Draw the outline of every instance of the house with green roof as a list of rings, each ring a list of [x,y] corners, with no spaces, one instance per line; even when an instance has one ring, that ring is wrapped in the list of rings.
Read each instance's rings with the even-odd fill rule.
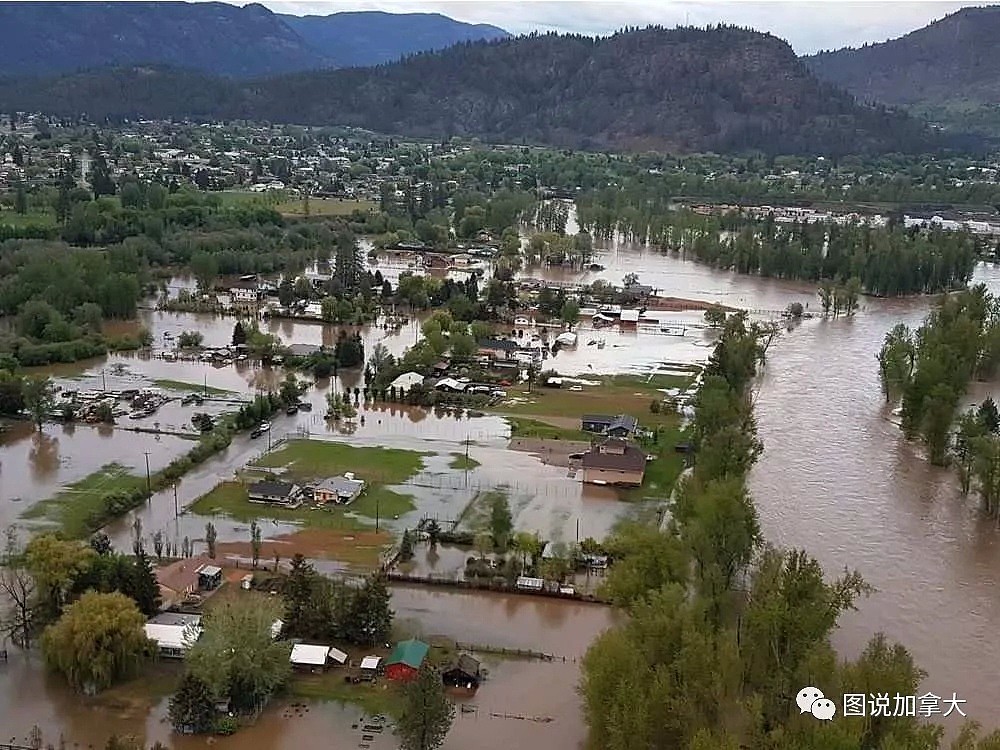
[[[385,674],[388,679],[400,681],[406,681],[414,679],[429,653],[430,645],[415,639],[410,639],[397,643],[393,651],[385,662]]]

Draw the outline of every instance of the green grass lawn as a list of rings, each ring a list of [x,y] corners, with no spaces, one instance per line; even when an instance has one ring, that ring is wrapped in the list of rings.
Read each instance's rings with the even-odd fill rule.
[[[451,453],[452,460],[449,464],[450,468],[458,470],[471,470],[481,465],[478,461],[461,453]]]
[[[187,393],[199,393],[211,395],[229,395],[234,392],[227,390],[201,384],[192,383],[168,379],[154,379],[153,383],[160,388]]]
[[[54,227],[56,224],[56,219],[54,213],[50,212],[30,212],[23,214],[19,214],[11,210],[0,210],[0,224],[18,227],[36,226],[47,227]]]
[[[362,496],[348,506],[333,506],[321,509],[305,504],[295,509],[284,508],[249,502],[246,486],[235,482],[224,482],[192,504],[189,509],[195,514],[206,516],[221,514],[245,523],[262,518],[301,524],[310,527],[343,530],[363,530],[374,526],[374,522],[369,522],[364,519],[386,518],[407,513],[415,507],[412,498],[380,486],[369,487]]]
[[[392,485],[403,482],[419,472],[423,465],[423,454],[414,451],[376,447],[357,447],[341,443],[296,439],[283,444],[279,449],[262,457],[255,465],[264,468],[287,467],[287,476],[300,481],[315,480],[350,472],[370,484]]]
[[[511,437],[546,439],[589,442],[594,438],[594,434],[577,429],[565,428],[555,426],[531,419],[519,417],[506,417],[511,426]]]
[[[684,468],[684,457],[675,450],[676,445],[686,439],[675,419],[674,425],[667,427],[661,427],[656,445],[646,440],[639,446],[648,454],[657,455],[656,459],[647,463],[643,483],[641,487],[621,491],[622,499],[639,500],[650,498],[667,498]]]
[[[323,674],[315,675],[294,675],[288,684],[288,692],[292,697],[314,701],[333,701],[345,704],[353,704],[362,707],[368,715],[377,715],[398,716],[402,707],[402,696],[398,686],[384,679],[375,684],[369,683],[353,684],[345,683],[344,679],[345,673],[343,669],[333,668]]]
[[[66,486],[59,494],[52,498],[38,503],[21,515],[25,519],[41,519],[58,527],[63,533],[72,538],[83,538],[89,534],[87,519],[95,512],[103,509],[103,497],[108,493],[122,491],[129,492],[145,486],[146,478],[132,475],[126,468],[118,464],[112,463],[76,482]]]

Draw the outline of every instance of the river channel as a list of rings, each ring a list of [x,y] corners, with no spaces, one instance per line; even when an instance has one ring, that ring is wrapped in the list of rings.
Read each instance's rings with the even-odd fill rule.
[[[1000,621],[1000,529],[981,518],[974,498],[961,498],[954,474],[928,466],[918,447],[903,440],[880,394],[874,357],[887,330],[899,322],[919,326],[932,300],[865,300],[854,318],[804,320],[773,343],[758,383],[756,409],[765,452],[749,478],[767,539],[775,545],[804,548],[821,561],[831,578],[846,566],[858,569],[877,591],[843,619],[834,641],[844,657],[857,656],[873,632],[883,631],[906,646],[929,674],[922,687],[940,696],[960,695],[967,715],[992,727],[1000,690],[991,668],[1000,661],[1000,644],[991,634]],[[794,300],[818,308],[813,286],[734,275],[643,248],[617,246],[600,251],[596,259],[607,270],[583,276],[618,282],[631,270],[663,294],[765,310],[781,309]],[[711,339],[695,327],[698,315],[688,315],[692,328],[684,337],[604,332],[607,347],[586,346],[586,333],[576,351],[561,352],[552,365],[566,374],[655,369],[676,361],[695,361],[706,357]],[[402,446],[417,436],[460,444],[469,437],[488,460],[504,440],[502,421],[420,417],[398,409],[381,426],[370,417],[356,439]],[[134,372],[249,392],[275,381],[273,374],[117,356],[83,368],[91,379],[115,363],[124,363]],[[523,722],[497,720],[477,727],[463,715],[447,747],[486,750],[516,742],[562,750],[577,749],[583,729],[565,735]],[[44,721],[66,703],[53,697],[53,686],[0,664],[0,719],[16,715],[19,726],[34,716]],[[519,676],[500,692],[502,704],[545,694],[579,728],[579,711],[573,692],[577,668],[548,665],[557,671]],[[278,733],[275,716],[243,738],[262,748],[316,747],[307,737],[344,724],[339,709],[322,707]],[[424,618],[426,628],[462,638],[475,638],[442,621],[439,612],[473,613],[479,609],[424,593],[400,595],[404,617]],[[232,319],[148,313],[158,341],[163,330],[202,329],[208,344],[227,342]],[[244,440],[230,449],[225,460],[210,462],[188,483],[193,491],[226,476],[261,448]],[[550,631],[582,653],[577,639],[590,638],[608,622],[580,622],[573,613],[559,624],[539,625],[528,637]],[[285,342],[324,342],[335,334],[320,324],[279,322]],[[367,346],[380,339],[398,353],[418,335],[413,327],[391,336],[377,328],[365,332]],[[45,448],[24,471],[51,485]],[[975,277],[1000,293],[1000,270],[980,265]],[[280,429],[327,430],[303,414]],[[150,737],[161,737],[162,706],[145,721]],[[579,280],[580,275],[549,268],[528,275]],[[30,445],[14,455],[6,444],[0,450],[5,475],[13,456],[27,456]],[[486,623],[505,621],[507,610],[490,605]],[[103,713],[84,719],[74,713],[74,727],[101,724]],[[976,385],[967,400],[981,400],[991,388]],[[25,710],[26,691],[46,709]]]

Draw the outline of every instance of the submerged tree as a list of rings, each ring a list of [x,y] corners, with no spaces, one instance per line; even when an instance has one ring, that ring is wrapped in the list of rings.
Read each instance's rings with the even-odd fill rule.
[[[453,722],[455,713],[454,706],[445,695],[443,683],[440,673],[426,660],[420,668],[416,679],[406,685],[404,692],[404,703],[401,715],[396,728],[402,750],[435,750],[443,744]]]

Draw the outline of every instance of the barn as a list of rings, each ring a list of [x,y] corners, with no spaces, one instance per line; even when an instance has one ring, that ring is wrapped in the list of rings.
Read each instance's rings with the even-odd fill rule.
[[[385,663],[385,674],[388,679],[399,681],[408,681],[415,678],[429,651],[429,645],[418,640],[411,639],[397,643],[395,648]]]

